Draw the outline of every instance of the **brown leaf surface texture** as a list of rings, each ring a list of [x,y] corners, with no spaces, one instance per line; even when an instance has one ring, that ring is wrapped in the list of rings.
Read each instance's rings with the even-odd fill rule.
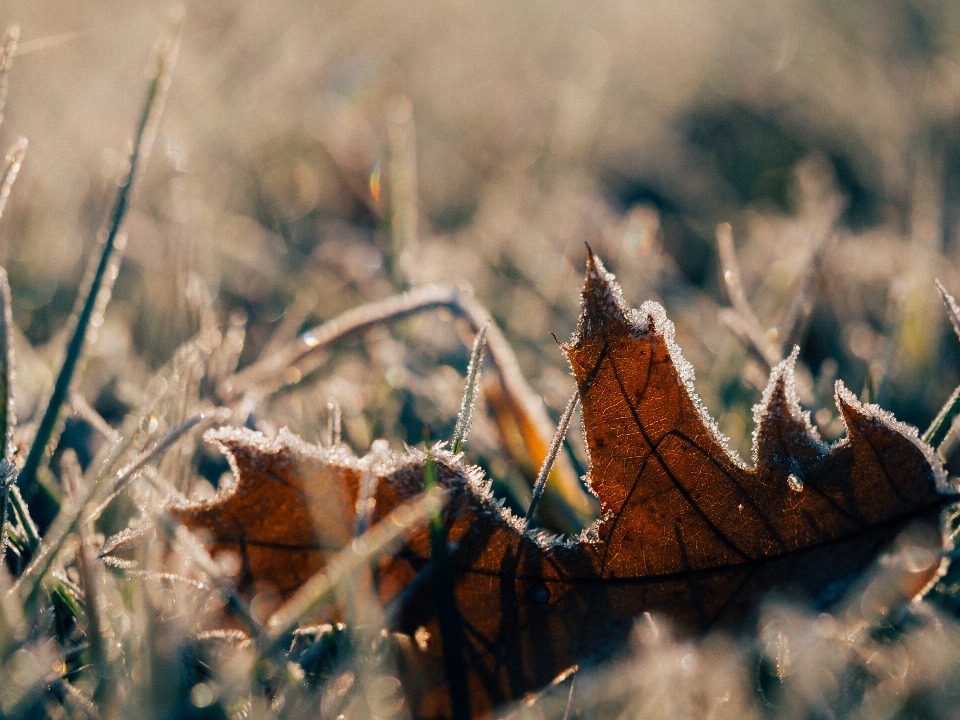
[[[450,490],[444,516],[450,543],[457,607],[466,637],[465,657],[472,709],[477,714],[543,686],[571,665],[605,658],[622,646],[636,617],[646,612],[660,614],[692,632],[741,623],[770,589],[823,604],[835,599],[901,529],[916,519],[926,520],[931,562],[916,571],[909,594],[922,590],[940,571],[939,508],[954,495],[940,462],[915,432],[875,406],[862,404],[838,382],[835,396],[848,436],[830,448],[821,441],[797,401],[791,377],[795,354],[775,368],[756,414],[753,469],[731,454],[692,388],[693,373],[673,341],[674,329],[660,305],[649,301],[636,311],[627,310],[613,277],[591,255],[577,333],[565,349],[579,387],[591,466],[586,481],[601,503],[602,519],[574,541],[526,531],[521,520],[495,500],[481,471],[438,447],[434,452],[439,482]],[[344,449],[309,446],[284,430],[272,442],[251,431],[232,429],[207,434],[226,451],[237,477],[236,486],[209,503],[170,509],[176,519],[210,535],[213,553],[228,550],[241,556],[240,587],[267,584],[286,598],[354,538],[361,485],[369,488],[371,524],[423,491],[424,452],[393,453],[381,447],[360,460]],[[381,603],[402,602],[396,628],[409,634],[424,626],[430,638],[424,651],[413,645],[404,658],[404,683],[414,717],[443,718],[451,715],[437,625],[428,583],[410,584],[430,560],[426,529],[413,533],[401,550],[379,560],[373,574]]]

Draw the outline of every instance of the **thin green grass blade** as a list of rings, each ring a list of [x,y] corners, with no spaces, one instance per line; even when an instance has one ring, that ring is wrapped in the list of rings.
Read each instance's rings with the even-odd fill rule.
[[[12,387],[14,368],[11,301],[8,277],[4,269],[0,268],[0,337],[0,439],[2,439],[1,457],[11,462],[14,447],[13,438],[16,423]]]
[[[226,602],[225,607],[243,626],[248,635],[254,640],[258,640],[262,634],[261,625],[253,616],[248,605],[239,595],[233,581],[223,575],[221,570],[202,544],[184,527],[175,522],[164,512],[156,517],[158,528],[164,532],[168,541],[178,550],[191,558],[208,576],[213,585],[220,591]]]
[[[442,506],[443,491],[436,487],[419,497],[401,506],[353,541],[351,545],[334,557],[324,569],[316,574],[296,591],[270,618],[267,624],[268,642],[261,651],[261,657],[268,656],[279,649],[289,634],[295,630],[300,620],[332,600],[338,587],[360,569],[394,547],[404,538],[423,526],[425,521],[439,513]]]
[[[464,658],[465,639],[460,617],[456,607],[453,573],[450,563],[446,529],[443,522],[442,512],[439,506],[430,518],[428,527],[431,549],[431,581],[444,658],[447,682],[451,700],[453,720],[470,720],[470,705]],[[435,492],[438,487],[436,467],[429,446],[427,446],[424,470],[424,483],[427,492]]]
[[[458,455],[471,428],[472,417],[479,389],[480,376],[482,361],[482,357],[486,342],[486,335],[489,324],[488,320],[476,336],[472,350],[467,372],[467,377],[453,439],[453,453]]]
[[[57,515],[59,504],[50,492],[44,492],[38,480],[38,470],[45,459],[56,429],[62,408],[68,397],[71,384],[83,352],[89,327],[99,305],[100,311],[108,298],[102,296],[109,269],[115,260],[121,227],[128,208],[131,191],[149,155],[169,81],[169,77],[176,55],[179,27],[176,27],[159,53],[156,69],[152,78],[136,135],[137,139],[130,157],[128,174],[120,186],[99,260],[75,321],[75,327],[66,349],[64,360],[17,483],[23,490],[34,518],[43,533]]]
[[[0,488],[3,509],[0,527],[0,566],[4,563],[6,558],[8,527],[10,509],[8,500],[10,487],[16,480],[16,472],[12,465],[13,437],[15,422],[12,389],[12,381],[14,368],[12,340],[13,329],[9,283],[6,270],[0,267],[0,323],[0,390],[0,436],[2,443],[0,450]],[[8,93],[9,73],[16,50],[20,32],[19,25],[10,24],[4,33],[0,50],[0,124],[3,119],[3,111]],[[19,172],[28,145],[25,138],[20,138],[8,152],[0,184],[0,216],[3,211],[12,186]]]
[[[568,403],[562,416],[533,488],[531,501],[524,519],[524,524],[528,524],[543,493],[553,465],[565,438],[574,412],[579,404],[580,399],[579,392],[575,391]]]
[[[12,338],[12,318],[9,283],[6,271],[0,267],[0,322],[2,326],[0,330],[0,437],[2,444],[0,451],[0,491],[2,495],[3,513],[0,528],[0,566],[5,562],[6,557],[9,515],[10,510],[8,498],[11,485],[16,479],[16,470],[12,463],[13,443],[13,434],[15,427],[15,419],[12,388],[13,371],[14,365]]]
[[[958,386],[951,395],[929,427],[920,438],[935,449],[939,449],[950,430],[954,419],[960,412],[960,386]],[[935,280],[936,285],[940,293],[955,332],[960,338],[960,308],[954,298],[939,281]]]
[[[960,387],[957,387],[951,395],[931,424],[921,437],[923,441],[937,450],[943,442],[951,428],[954,419],[960,412]]]

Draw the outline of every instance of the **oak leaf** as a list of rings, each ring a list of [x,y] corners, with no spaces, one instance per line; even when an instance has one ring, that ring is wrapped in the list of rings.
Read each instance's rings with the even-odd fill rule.
[[[827,604],[866,567],[900,530],[915,520],[927,521],[928,558],[911,576],[905,595],[916,595],[940,573],[942,537],[937,524],[940,508],[955,495],[939,460],[912,429],[875,406],[862,404],[838,382],[835,397],[848,434],[831,448],[822,442],[797,402],[792,376],[796,353],[775,368],[757,411],[753,468],[745,466],[729,449],[692,388],[693,374],[674,342],[674,327],[656,302],[629,312],[613,277],[591,256],[582,297],[582,313],[575,337],[564,348],[579,386],[590,464],[587,485],[601,502],[601,520],[574,541],[537,534],[495,500],[481,471],[438,447],[433,452],[439,483],[450,491],[444,511],[458,614],[466,637],[464,655],[472,711],[477,714],[545,685],[570,665],[602,659],[621,647],[636,617],[654,612],[693,632],[742,623],[770,589]],[[209,532],[214,553],[228,549],[242,557],[241,587],[265,582],[286,598],[354,538],[358,497],[371,497],[368,522],[375,523],[424,490],[424,453],[414,448],[398,454],[382,448],[359,460],[343,448],[312,447],[283,431],[274,441],[247,430],[223,430],[207,435],[225,450],[236,474],[236,486],[210,503],[170,509],[183,524]],[[421,649],[412,644],[405,660],[404,684],[415,717],[442,718],[452,715],[437,624],[428,587],[411,582],[430,560],[430,542],[425,528],[412,534],[401,550],[378,560],[373,577],[382,602],[402,601],[396,629],[428,639]]]

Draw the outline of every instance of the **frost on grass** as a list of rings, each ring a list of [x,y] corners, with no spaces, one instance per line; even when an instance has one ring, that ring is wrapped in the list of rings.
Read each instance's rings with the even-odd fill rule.
[[[470,361],[467,369],[466,382],[458,415],[452,443],[453,452],[458,454],[471,429],[472,418],[480,386],[480,377],[483,352],[486,342],[486,335],[489,325],[489,320],[478,332],[472,349]]]

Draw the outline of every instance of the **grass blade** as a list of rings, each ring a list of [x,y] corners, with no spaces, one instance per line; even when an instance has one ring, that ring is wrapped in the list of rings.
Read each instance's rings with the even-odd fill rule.
[[[28,144],[27,138],[20,137],[9,150],[5,159],[2,177],[0,181],[0,217],[4,210],[11,191],[12,186],[16,179],[22,164]]]
[[[10,24],[5,31],[2,40],[0,40],[0,124],[3,120],[3,113],[8,92],[9,73],[14,55],[16,54],[20,31],[19,25],[15,24]]]
[[[479,388],[482,357],[486,341],[486,337],[489,321],[483,325],[475,339],[467,372],[466,382],[453,438],[453,453],[458,454],[461,450],[463,443],[470,431],[472,416]]]
[[[13,445],[13,435],[15,428],[15,418],[12,385],[14,362],[12,329],[13,327],[9,284],[6,271],[0,267],[0,321],[2,325],[0,329],[0,398],[0,435],[3,445],[0,454],[0,462],[3,475],[0,479],[0,487],[3,509],[0,527],[0,565],[4,564],[6,557],[10,506],[8,498],[11,486],[16,479],[16,472],[12,463]]]
[[[352,542],[350,547],[338,554],[323,571],[315,575],[308,581],[270,617],[267,627],[273,645],[263,651],[268,654],[277,648],[286,636],[296,628],[301,618],[310,614],[327,602],[331,600],[338,586],[357,571],[385,552],[400,540],[423,526],[423,522],[440,510],[443,491],[435,487],[416,499],[399,507]]]
[[[476,299],[453,286],[438,284],[413,289],[401,295],[354,308],[301,334],[298,339],[270,357],[265,357],[224,381],[218,387],[219,400],[225,404],[237,401],[245,395],[262,395],[278,390],[283,384],[284,370],[296,365],[301,381],[322,365],[322,352],[331,345],[375,327],[427,311],[444,308],[467,321],[474,332],[478,333],[491,316]],[[486,335],[486,350],[499,380],[484,388],[488,402],[506,410],[514,420],[534,467],[541,466],[548,453],[551,438],[555,427],[544,409],[541,398],[532,390],[524,377],[512,347],[496,325],[491,322]],[[545,492],[544,505],[560,530],[575,534],[595,518],[595,500],[582,488],[579,477],[562,451],[557,457],[551,474],[552,480]]]
[[[14,447],[13,438],[16,423],[12,385],[14,365],[12,327],[13,329],[10,289],[6,271],[0,267],[0,322],[2,326],[0,330],[0,364],[0,437],[3,443],[1,457],[11,462]]]
[[[101,623],[98,597],[100,585],[99,569],[90,556],[89,537],[90,529],[86,523],[80,522],[76,528],[79,540],[76,558],[76,564],[79,575],[79,585],[83,594],[86,623],[86,635],[89,646],[90,658],[95,668],[98,681],[93,700],[102,706],[109,706],[112,695],[112,680],[109,663],[107,657]],[[71,449],[64,453],[61,463],[61,469],[69,497],[75,502],[80,502],[85,493],[83,472],[75,452]]]
[[[937,278],[935,282],[945,306],[953,328],[960,338],[960,308],[954,298],[941,283]]]
[[[22,496],[16,483],[9,483],[8,504],[19,525],[26,537],[27,545],[31,552],[34,554],[40,545],[40,535],[36,526],[28,510],[27,505]]]
[[[110,266],[114,261],[122,224],[128,208],[132,187],[149,155],[169,81],[170,74],[176,55],[179,31],[176,26],[158,55],[156,69],[149,87],[126,177],[120,186],[99,260],[76,319],[73,332],[66,349],[64,360],[18,481],[26,496],[30,509],[42,532],[50,525],[57,513],[58,503],[49,492],[43,492],[37,478],[38,469],[45,459],[79,362],[82,356],[88,330],[99,304],[102,308],[108,298],[102,294]]]
[[[544,460],[533,488],[531,501],[524,519],[525,524],[528,524],[543,493],[555,460],[566,435],[574,412],[580,401],[579,391],[575,391],[569,401],[561,418],[547,454]]]
[[[13,367],[13,329],[9,280],[5,269],[0,268],[0,320],[3,324],[0,331],[0,430],[3,445],[0,457],[3,462],[0,490],[2,494],[2,522],[0,526],[0,565],[4,564],[6,557],[10,506],[9,501],[10,487],[16,479],[16,473],[12,466],[13,436],[15,421],[12,389]],[[20,32],[19,25],[11,24],[6,30],[0,43],[0,124],[3,120],[3,112],[8,91],[9,73],[16,50]],[[0,185],[0,216],[3,211],[12,186],[19,172],[27,146],[26,138],[20,138],[8,152]]]
[[[936,417],[920,438],[935,449],[939,448],[949,432],[954,419],[960,412],[960,387],[957,387],[953,392]]]
[[[383,251],[384,268],[391,285],[398,291],[407,289],[411,285],[403,264],[406,258],[415,257],[416,250],[418,215],[415,130],[411,103],[405,96],[391,99],[387,112],[387,147],[386,164],[387,202],[385,244]]]
[[[453,572],[450,563],[446,528],[444,524],[440,506],[430,516],[428,528],[431,548],[430,568],[433,594],[440,634],[448,687],[451,700],[453,720],[470,720],[469,692],[466,677],[466,668],[463,655],[465,640],[460,615],[456,606]],[[428,492],[439,490],[435,463],[429,447],[426,447],[424,478],[425,487]]]
[[[952,428],[953,421],[960,412],[960,385],[952,393],[931,424],[921,437],[922,440],[937,450],[943,442]],[[936,284],[947,310],[952,325],[959,338],[960,336],[960,308],[954,298],[939,281],[935,280]]]

